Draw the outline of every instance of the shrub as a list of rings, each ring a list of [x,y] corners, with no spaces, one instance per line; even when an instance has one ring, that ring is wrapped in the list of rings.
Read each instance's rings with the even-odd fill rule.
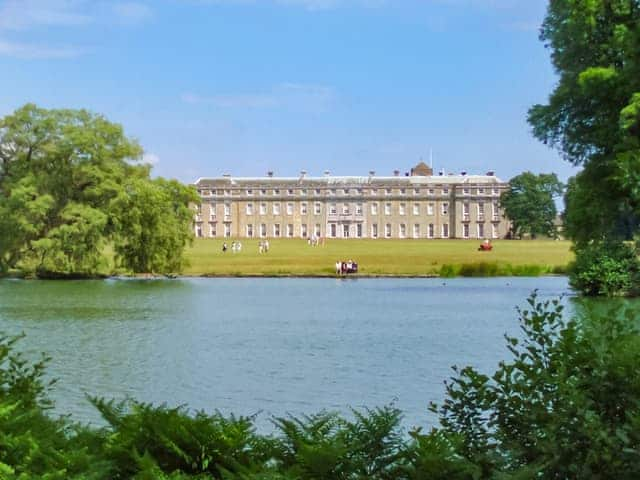
[[[640,264],[638,260],[636,248],[631,244],[624,242],[608,242],[594,241],[584,245],[575,246],[576,259],[570,268],[570,285],[585,296],[618,296],[625,295],[634,296],[638,294],[638,290],[640,278]]]

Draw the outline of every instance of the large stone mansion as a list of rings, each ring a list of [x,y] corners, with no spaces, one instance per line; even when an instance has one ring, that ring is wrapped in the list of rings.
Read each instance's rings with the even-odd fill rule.
[[[264,177],[249,178],[226,175],[215,178],[200,178],[194,183],[201,198],[195,218],[195,233],[197,237],[254,238],[306,238],[313,237],[340,238],[418,238],[422,239],[451,238],[502,238],[508,233],[509,224],[499,207],[499,197],[507,185],[491,172],[481,175],[470,175],[466,173],[434,175],[430,167],[421,163],[402,176],[398,170],[391,176],[377,176],[371,171],[368,176],[334,176],[327,172],[321,177],[310,177],[303,170],[298,177],[275,177],[271,171]]]

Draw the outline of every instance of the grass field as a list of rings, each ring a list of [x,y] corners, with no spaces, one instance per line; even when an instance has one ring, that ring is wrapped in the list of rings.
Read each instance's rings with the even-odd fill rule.
[[[241,253],[222,252],[223,239],[197,239],[192,247],[187,249],[186,256],[191,264],[182,272],[186,275],[210,275],[233,276],[254,275],[277,276],[282,275],[321,276],[334,274],[335,261],[352,259],[358,263],[360,275],[380,275],[415,276],[444,274],[451,276],[534,275],[565,272],[567,264],[573,259],[569,241],[538,240],[532,241],[514,241],[500,240],[492,242],[494,247],[492,252],[481,252],[477,250],[480,240],[327,240],[324,246],[311,247],[303,239],[283,239],[269,240],[270,251],[261,255],[258,251],[258,240],[243,240]]]

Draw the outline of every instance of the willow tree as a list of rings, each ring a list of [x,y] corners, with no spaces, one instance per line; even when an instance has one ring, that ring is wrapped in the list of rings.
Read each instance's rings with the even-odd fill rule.
[[[604,253],[612,246],[634,238],[640,227],[640,4],[637,0],[554,0],[549,2],[547,14],[541,30],[541,39],[551,51],[552,62],[559,77],[559,81],[547,104],[531,107],[529,121],[537,138],[558,149],[566,160],[584,169],[570,181],[567,192],[566,232],[576,243],[576,251],[579,256],[582,249],[597,244]]]
[[[129,211],[121,208],[122,200],[133,183],[154,184],[149,177],[149,167],[140,163],[142,149],[138,143],[125,135],[121,126],[84,110],[48,110],[29,104],[0,120],[0,270],[5,271],[14,268],[33,270],[41,274],[92,275],[105,268],[107,260],[104,254],[107,244],[121,244],[126,233],[121,226],[130,222]],[[186,242],[190,236],[187,221],[182,214],[177,221],[174,201],[184,202],[185,209],[192,194],[187,187],[175,187],[176,199],[163,198],[165,223]],[[144,244],[152,256],[163,255],[168,258],[160,264],[133,262],[126,255],[121,258],[123,267],[135,271],[149,271],[159,264],[161,272],[171,271],[181,264],[182,248],[166,249],[160,254],[153,252],[154,244]],[[141,238],[130,237],[131,243]]]

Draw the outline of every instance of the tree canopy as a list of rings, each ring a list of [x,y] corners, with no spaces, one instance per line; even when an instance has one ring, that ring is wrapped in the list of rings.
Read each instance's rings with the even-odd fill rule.
[[[537,138],[557,148],[568,162],[583,166],[584,170],[573,179],[567,194],[567,231],[577,243],[587,242],[594,238],[629,238],[637,231],[640,205],[640,3],[636,0],[555,0],[549,2],[547,14],[541,30],[541,39],[551,51],[552,62],[560,78],[546,105],[536,105],[529,110],[529,121]]]
[[[511,223],[511,230],[512,236],[520,238],[524,235],[529,235],[534,238],[540,235],[555,237],[557,232],[554,222],[557,212],[554,198],[562,194],[563,186],[555,174],[542,174],[536,175],[530,172],[525,172],[509,180],[509,189],[502,193],[500,203]]]
[[[0,120],[0,272],[15,268],[34,271],[40,274],[91,275],[105,269],[109,259],[105,254],[108,246],[114,248],[116,266],[135,272],[151,272],[164,273],[178,271],[182,265],[182,250],[191,237],[190,223],[193,217],[188,203],[197,199],[194,191],[175,182],[160,179],[150,180],[150,167],[140,162],[142,148],[136,141],[126,137],[121,126],[86,110],[48,110],[29,104]]]

